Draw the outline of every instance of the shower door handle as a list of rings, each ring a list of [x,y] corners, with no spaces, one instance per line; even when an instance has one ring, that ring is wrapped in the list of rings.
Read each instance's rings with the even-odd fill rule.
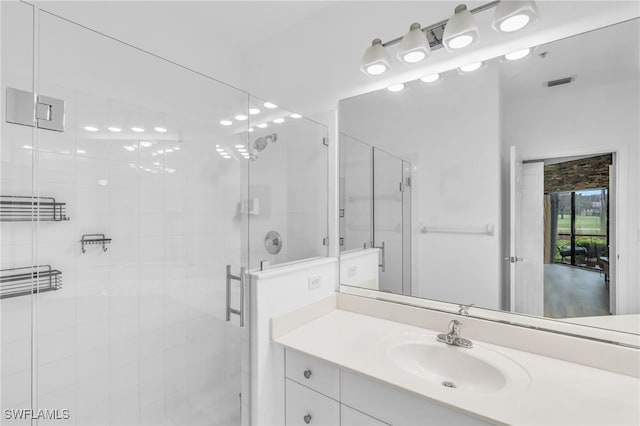
[[[383,242],[382,241],[381,246],[372,246],[372,248],[376,248],[381,250],[381,261],[378,266],[382,270],[380,271],[385,272],[385,242]]]
[[[244,327],[245,311],[245,285],[246,269],[245,267],[241,267],[239,275],[233,275],[231,272],[231,265],[226,265],[226,321],[230,321],[231,314],[237,314],[240,318],[240,327]],[[232,279],[238,281],[240,285],[240,296],[239,309],[231,308],[231,283]]]

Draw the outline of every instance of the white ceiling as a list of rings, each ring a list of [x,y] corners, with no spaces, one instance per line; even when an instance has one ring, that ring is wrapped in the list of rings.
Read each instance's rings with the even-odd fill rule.
[[[541,19],[534,27],[509,35],[498,34],[490,29],[491,11],[476,15],[481,33],[481,42],[461,53],[450,54],[441,49],[434,52],[425,65],[410,67],[394,62],[394,70],[383,77],[373,78],[359,72],[359,60],[372,38],[379,37],[385,41],[403,34],[414,21],[426,25],[448,18],[458,1],[297,1],[138,1],[75,1],[69,2],[47,1],[35,2],[42,8],[238,87],[290,109],[322,118],[319,114],[335,106],[339,99],[378,89],[396,81],[409,81],[429,72],[450,69],[468,62],[496,56],[506,51],[535,45],[640,15],[638,1],[538,1]],[[468,1],[468,7],[472,8],[486,2]]]

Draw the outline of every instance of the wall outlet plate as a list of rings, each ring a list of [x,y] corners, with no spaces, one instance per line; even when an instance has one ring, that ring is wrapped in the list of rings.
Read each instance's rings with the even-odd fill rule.
[[[308,278],[308,288],[311,289],[309,290],[318,288],[321,286],[321,282],[322,282],[321,276],[314,276]]]

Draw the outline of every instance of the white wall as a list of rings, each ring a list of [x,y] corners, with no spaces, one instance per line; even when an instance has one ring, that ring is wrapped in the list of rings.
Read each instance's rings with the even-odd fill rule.
[[[595,86],[582,86],[579,78],[570,85],[539,90],[536,97],[524,99],[505,98],[502,108],[503,158],[508,158],[508,147],[515,144],[523,159],[541,159],[586,154],[616,152],[618,161],[618,180],[619,198],[617,208],[618,221],[619,287],[619,313],[640,313],[639,251],[638,246],[639,202],[640,196],[639,181],[640,102],[638,95],[640,89],[638,80],[603,82]]]
[[[494,236],[438,234],[419,234],[420,224],[439,227],[483,228],[487,223],[500,224],[500,180],[499,95],[497,69],[489,68],[470,75],[460,76],[450,72],[440,83],[430,85],[414,82],[403,92],[396,94],[382,91],[344,101],[341,105],[341,131],[410,161],[414,167],[413,178],[412,232],[414,241],[412,278],[418,289],[416,296],[461,303],[471,303],[490,308],[500,308],[500,241],[499,232]]]

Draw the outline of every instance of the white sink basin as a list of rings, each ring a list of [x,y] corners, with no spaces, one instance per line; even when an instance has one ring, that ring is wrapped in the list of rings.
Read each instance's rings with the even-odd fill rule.
[[[394,367],[415,378],[435,385],[447,387],[454,391],[485,393],[501,392],[515,387],[524,389],[529,386],[530,380],[528,373],[521,366],[502,354],[487,348],[474,341],[474,347],[469,349],[452,346],[437,342],[435,334],[412,334],[393,336],[383,339],[380,346],[383,353],[391,362]]]

